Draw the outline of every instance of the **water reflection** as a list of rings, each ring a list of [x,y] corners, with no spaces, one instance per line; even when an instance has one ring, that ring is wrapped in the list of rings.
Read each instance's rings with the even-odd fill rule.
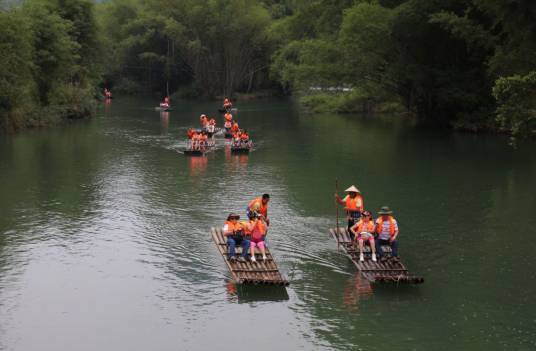
[[[204,173],[207,167],[208,162],[208,158],[205,156],[191,156],[187,157],[189,167],[190,175],[190,176],[195,177],[199,176]]]
[[[285,287],[281,286],[259,285],[247,285],[237,284],[229,280],[226,284],[227,299],[232,302],[245,303],[265,301],[272,301],[272,302],[289,300],[289,296]]]
[[[353,276],[349,278],[345,286],[343,294],[343,303],[349,310],[353,310],[355,311],[359,310],[359,304],[361,299],[369,297],[373,294],[373,288],[369,281],[363,277],[360,273],[356,272]]]
[[[167,111],[161,111],[160,113],[161,131],[161,135],[167,135],[168,133],[169,123],[170,113]]]

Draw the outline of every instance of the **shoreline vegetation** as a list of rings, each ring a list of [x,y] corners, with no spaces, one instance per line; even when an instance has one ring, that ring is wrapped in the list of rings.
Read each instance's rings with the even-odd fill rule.
[[[366,113],[370,114],[393,113],[413,116],[419,123],[475,132],[506,132],[515,138],[532,137],[536,134],[536,2],[529,0],[436,0],[319,0],[303,1],[281,0],[109,0],[97,3],[89,0],[27,0],[17,4],[0,0],[0,130],[13,131],[27,127],[50,125],[66,119],[84,118],[92,115],[105,86],[117,95],[156,94],[190,99],[229,96],[239,100],[293,95],[306,112]]]

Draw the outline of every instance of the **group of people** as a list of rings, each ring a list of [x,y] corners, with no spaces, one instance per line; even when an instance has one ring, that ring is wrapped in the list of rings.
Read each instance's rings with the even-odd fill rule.
[[[268,205],[270,198],[269,194],[265,194],[252,200],[248,205],[246,211],[247,221],[240,221],[240,215],[232,213],[228,217],[223,228],[223,233],[226,238],[228,249],[228,257],[230,261],[236,261],[236,246],[239,245],[243,248],[238,260],[244,262],[248,259],[252,262],[256,262],[255,249],[257,248],[261,251],[263,261],[267,261],[265,240],[267,233],[269,224],[268,213]]]
[[[359,257],[360,261],[364,261],[364,245],[368,243],[372,252],[372,261],[377,261],[377,254],[382,262],[387,259],[383,253],[382,246],[390,246],[392,251],[391,256],[393,260],[398,261],[398,239],[399,231],[398,224],[392,212],[388,206],[384,206],[377,212],[379,217],[374,221],[371,212],[364,210],[364,201],[361,192],[353,185],[344,191],[348,194],[342,199],[335,193],[336,202],[343,206],[347,214],[348,226],[348,230],[352,239],[353,243],[358,245],[359,249]]]
[[[203,131],[205,131],[211,134],[213,134],[215,131],[216,124],[216,120],[212,118],[210,119],[204,114],[203,113],[200,117],[200,123]]]
[[[204,131],[199,132],[193,129],[189,129],[187,132],[187,136],[189,143],[189,149],[195,150],[199,150],[207,147],[210,146],[212,141],[210,137],[208,132],[203,130]]]
[[[226,134],[230,135],[233,141],[232,146],[242,148],[252,148],[252,143],[249,137],[249,133],[245,129],[241,129],[238,124],[234,119],[232,114],[229,109],[224,115],[224,126]],[[230,103],[226,97],[228,104]],[[225,106],[225,100],[224,103]]]

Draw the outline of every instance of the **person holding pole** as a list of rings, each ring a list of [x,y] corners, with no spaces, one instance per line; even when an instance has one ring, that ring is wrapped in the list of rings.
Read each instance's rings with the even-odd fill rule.
[[[335,198],[338,204],[343,205],[345,210],[346,210],[348,223],[348,230],[353,239],[355,238],[353,234],[349,229],[361,218],[361,214],[364,209],[364,205],[363,198],[359,190],[353,185],[344,191],[349,194],[342,199],[340,198],[338,194],[335,194]]]

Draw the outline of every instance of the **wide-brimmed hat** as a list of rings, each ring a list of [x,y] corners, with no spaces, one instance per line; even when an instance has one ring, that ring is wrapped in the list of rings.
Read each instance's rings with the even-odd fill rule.
[[[346,188],[345,192],[353,192],[360,193],[359,189],[358,189],[353,185],[351,186],[347,189]]]
[[[233,213],[231,213],[227,218],[228,221],[233,220],[231,219],[236,218],[238,221],[240,218],[241,217],[237,214]]]
[[[382,207],[381,208],[379,212],[378,210],[378,214],[381,215],[389,215],[393,213],[388,206],[384,206]]]

